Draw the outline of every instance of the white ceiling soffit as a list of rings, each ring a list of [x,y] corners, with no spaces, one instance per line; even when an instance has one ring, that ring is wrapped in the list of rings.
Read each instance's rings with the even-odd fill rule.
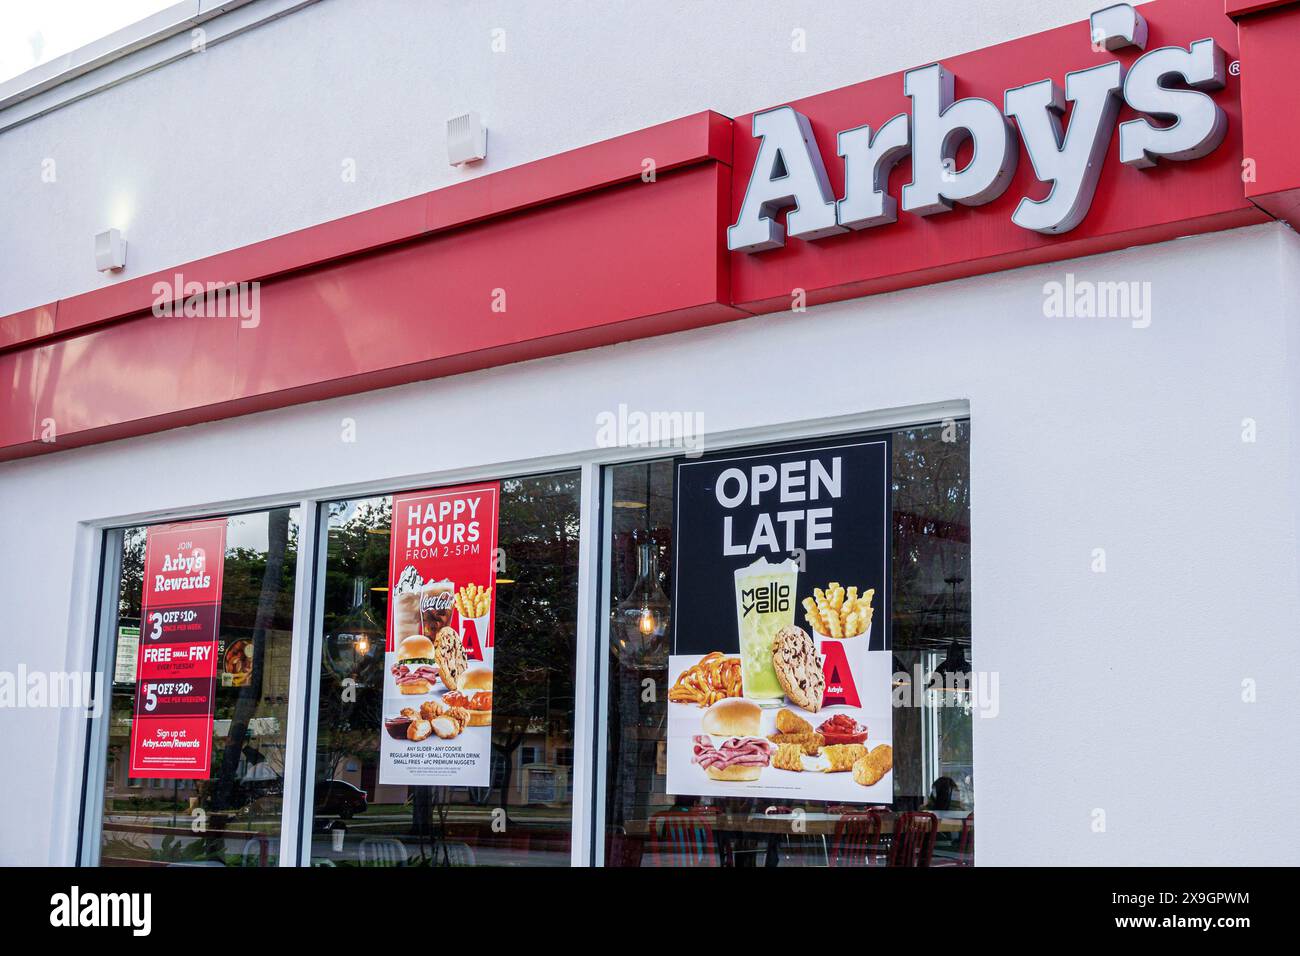
[[[203,27],[205,48],[270,21],[275,20],[317,2],[310,0],[183,0],[105,37],[0,83],[0,132],[195,53],[191,30]]]

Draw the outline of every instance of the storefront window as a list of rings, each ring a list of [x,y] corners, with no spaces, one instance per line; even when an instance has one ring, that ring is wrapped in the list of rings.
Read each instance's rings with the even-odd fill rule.
[[[930,865],[971,862],[974,806],[970,672],[969,422],[949,422],[876,436],[853,436],[780,449],[742,449],[705,459],[706,495],[682,482],[694,480],[686,458],[611,466],[605,472],[605,547],[608,553],[609,674],[607,684],[608,749],[603,768],[605,810],[604,863],[619,866],[713,866]],[[755,648],[781,641],[788,660],[760,669],[738,644],[736,610],[769,612],[770,627],[755,626]],[[822,653],[813,679],[799,641]],[[842,686],[840,665],[857,679],[853,689]],[[854,484],[857,460],[873,480]],[[719,583],[702,594],[698,579],[711,575]],[[879,505],[855,500],[889,489]],[[888,581],[889,598],[864,592]],[[705,512],[720,501],[717,527]],[[683,528],[684,514],[708,527]],[[684,626],[695,630],[682,656]],[[722,653],[706,661],[704,641]],[[679,556],[689,559],[689,568],[673,568]],[[872,614],[888,604],[889,620]],[[708,472],[708,459],[728,460]],[[674,719],[689,730],[669,732]],[[669,789],[670,772],[683,784]]]
[[[124,529],[121,540],[120,571],[113,635],[111,701],[108,709],[99,862],[105,866],[173,865],[266,866],[279,863],[298,532],[298,510],[289,508],[196,522]]]
[[[602,474],[601,634],[609,641],[594,768],[599,863],[618,866],[801,866],[971,863],[974,837],[970,605],[969,422],[948,423],[608,466]],[[321,866],[568,866],[575,824],[575,767],[584,771],[591,742],[574,739],[582,476],[572,471],[322,503],[314,633],[300,638],[320,658],[309,710],[302,861]],[[96,740],[104,742],[102,810],[87,833],[102,865],[279,865],[285,781],[299,513],[283,509],[112,531],[112,695]]]
[[[573,822],[574,688],[579,549],[580,475],[570,472],[329,503],[316,738],[311,862],[316,866],[382,866],[569,865]]]

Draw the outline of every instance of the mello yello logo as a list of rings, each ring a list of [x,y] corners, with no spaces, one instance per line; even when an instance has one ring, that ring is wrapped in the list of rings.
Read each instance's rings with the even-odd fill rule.
[[[761,614],[788,611],[790,606],[790,587],[773,583],[758,588],[742,589],[741,594],[742,613],[746,616],[752,612],[756,611]]]
[[[843,160],[845,195],[835,199],[808,119],[788,105],[753,115],[753,135],[762,139],[738,219],[728,230],[728,249],[753,252],[784,246],[786,235],[809,240],[896,222],[898,202],[886,192],[890,171],[904,156],[912,156],[912,181],[901,189],[902,210],[922,216],[943,214],[958,204],[978,207],[1002,196],[1017,170],[1017,126],[1037,178],[1053,185],[1041,201],[1022,197],[1011,218],[1020,228],[1054,235],[1074,229],[1088,213],[1122,102],[1140,115],[1119,125],[1119,161],[1137,169],[1151,168],[1161,159],[1183,161],[1204,157],[1220,145],[1227,131],[1226,113],[1204,92],[1225,87],[1225,53],[1213,39],[1201,39],[1184,48],[1170,45],[1144,53],[1127,72],[1117,59],[1066,75],[1064,90],[1049,78],[1005,91],[1003,107],[981,97],[955,100],[955,77],[940,63],[904,72],[903,83],[912,111],[895,116],[876,129],[866,125],[838,132],[837,153]],[[1131,6],[1122,3],[1092,15],[1095,44],[1106,49],[1146,45],[1146,24]],[[972,143],[971,159],[958,171],[957,151],[967,140]],[[791,206],[784,228],[776,219],[778,211]],[[1072,105],[1068,127],[1061,127],[1068,100]]]

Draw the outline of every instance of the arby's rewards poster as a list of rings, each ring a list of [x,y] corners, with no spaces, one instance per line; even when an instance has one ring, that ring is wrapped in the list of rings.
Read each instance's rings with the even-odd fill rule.
[[[137,654],[135,706],[131,731],[130,778],[205,779],[210,773],[217,662],[217,644],[225,550],[226,519],[153,526],[147,529],[140,634]]]
[[[486,786],[490,783],[490,761],[499,488],[498,482],[394,494],[390,552],[389,593],[379,779],[384,784]]]
[[[668,793],[884,804],[893,802],[890,619],[890,441],[884,437],[858,441],[841,439],[740,455],[728,454],[681,462],[677,465],[672,650],[669,660],[667,787]]]

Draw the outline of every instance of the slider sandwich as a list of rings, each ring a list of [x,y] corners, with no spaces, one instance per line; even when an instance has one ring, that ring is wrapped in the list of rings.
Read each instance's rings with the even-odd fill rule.
[[[468,726],[490,726],[492,722],[492,702],[493,672],[490,667],[472,667],[465,672],[460,681],[460,689],[444,694],[443,701],[447,706],[464,708],[469,713]]]
[[[433,642],[421,635],[412,635],[403,639],[398,646],[396,663],[391,670],[399,693],[406,695],[422,695],[430,693],[438,675],[438,667],[435,659]]]
[[[761,711],[755,703],[741,698],[726,698],[712,705],[704,715],[701,726],[705,733],[695,737],[692,762],[700,765],[711,780],[738,782],[758,780],[763,768],[769,766],[775,747],[771,742],[759,736]]]

